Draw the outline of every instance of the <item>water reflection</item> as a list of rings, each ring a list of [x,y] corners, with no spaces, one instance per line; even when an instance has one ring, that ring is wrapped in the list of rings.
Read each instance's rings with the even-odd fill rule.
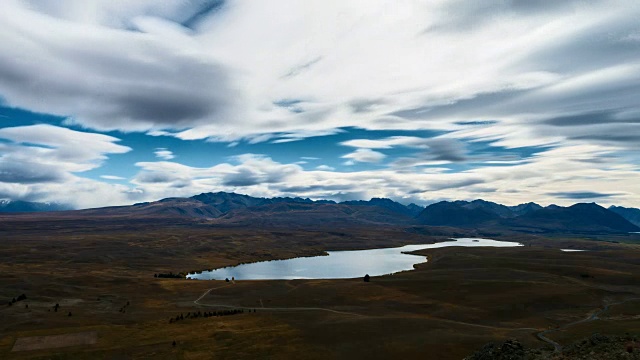
[[[476,238],[461,238],[435,244],[409,245],[401,247],[351,251],[330,251],[328,256],[318,256],[252,263],[189,275],[188,278],[208,280],[222,280],[233,277],[237,280],[316,279],[331,279],[363,277],[366,273],[372,276],[378,276],[413,269],[414,264],[426,262],[425,257],[402,253],[423,249],[438,248],[452,246],[475,247],[506,247],[523,246],[518,243]]]

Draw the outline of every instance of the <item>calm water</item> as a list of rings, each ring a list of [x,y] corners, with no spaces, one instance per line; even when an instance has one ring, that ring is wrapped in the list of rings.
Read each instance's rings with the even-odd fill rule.
[[[515,242],[506,242],[487,239],[461,238],[450,241],[432,244],[416,245],[409,245],[401,247],[351,251],[330,251],[328,256],[305,257],[292,259],[260,262],[202,272],[201,274],[191,274],[187,278],[209,280],[222,280],[233,277],[237,280],[316,279],[330,279],[363,277],[366,273],[372,276],[384,275],[405,270],[412,270],[414,264],[426,262],[426,258],[422,256],[411,255],[402,253],[416,250],[454,246],[473,247],[485,246],[494,247],[506,247],[523,246]]]

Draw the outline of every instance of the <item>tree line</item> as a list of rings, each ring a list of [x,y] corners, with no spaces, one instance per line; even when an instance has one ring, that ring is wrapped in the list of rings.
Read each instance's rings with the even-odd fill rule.
[[[24,294],[22,294],[17,297],[15,297],[10,301],[8,302],[8,306],[12,306],[14,303],[28,299],[26,298],[28,297]]]
[[[193,313],[189,312],[185,315],[182,313],[174,318],[175,317],[169,318],[169,323],[174,323],[186,319],[206,318],[213,317],[228,316],[233,315],[242,314],[246,311],[243,309],[234,309],[232,310],[224,310],[203,312],[199,311]],[[253,311],[251,309],[247,311],[250,313]],[[253,310],[254,314],[256,311],[254,308]]]
[[[168,273],[160,273],[154,274],[154,277],[157,278],[183,278],[186,276],[182,273],[175,274],[171,272]]]

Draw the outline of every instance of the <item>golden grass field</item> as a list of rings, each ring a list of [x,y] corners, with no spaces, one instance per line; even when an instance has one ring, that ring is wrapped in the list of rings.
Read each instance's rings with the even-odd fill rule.
[[[14,221],[4,219],[0,229],[0,358],[5,359],[350,359],[461,359],[488,342],[514,338],[531,347],[549,346],[534,337],[537,332],[582,319],[605,304],[640,296],[640,245],[588,240],[523,236],[501,238],[525,243],[521,248],[447,248],[418,251],[430,260],[411,271],[374,278],[368,284],[359,279],[325,280],[239,281],[232,285],[224,282],[153,278],[153,273],[198,270],[251,261],[319,254],[323,251],[383,247],[439,241],[447,237],[422,235],[392,228],[332,230],[258,230],[182,224],[161,226],[150,223],[87,222],[81,223]],[[640,301],[630,301],[603,312],[600,320],[584,323],[547,335],[563,345],[595,332],[617,334],[640,333]],[[11,351],[20,338],[96,332],[96,343],[38,350]],[[178,315],[220,309],[216,304],[258,310],[230,316],[189,319],[169,324],[169,319]],[[28,299],[7,307],[6,303],[24,292]],[[565,253],[557,249],[572,247],[591,250],[587,252]],[[56,313],[52,308],[57,302],[61,306]],[[214,289],[196,302],[208,289]]]

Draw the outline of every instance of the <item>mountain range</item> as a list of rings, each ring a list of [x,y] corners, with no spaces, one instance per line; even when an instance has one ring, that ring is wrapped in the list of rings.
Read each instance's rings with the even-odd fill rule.
[[[640,226],[640,209],[632,208],[628,208],[617,206],[611,206],[610,205],[609,210],[614,212],[620,215],[633,224],[637,226]]]
[[[330,200],[312,200],[307,198],[291,197],[262,198],[233,193],[219,192],[201,194],[187,198],[170,198],[132,205],[47,213],[51,217],[79,218],[91,217],[133,219],[137,218],[154,219],[166,219],[171,218],[190,219],[223,225],[265,227],[334,227],[380,225],[395,225],[399,226],[416,225],[490,230],[496,229],[532,233],[619,233],[640,232],[640,209],[613,206],[608,209],[594,203],[580,203],[567,207],[552,205],[544,207],[532,202],[513,206],[508,206],[484,200],[464,201],[443,201],[423,207],[414,204],[404,205],[387,198],[374,198],[368,201],[347,201],[338,203]],[[64,210],[53,206],[30,203],[19,208],[34,211],[51,211]]]
[[[56,203],[52,203],[30,202],[17,200],[17,201],[4,200],[0,200],[0,213],[19,213],[36,212],[59,211],[71,210],[72,208],[66,205]]]
[[[632,223],[623,215],[593,203],[580,203],[567,207],[552,205],[544,207],[534,203],[529,203],[510,207],[482,200],[468,201],[441,202],[427,206],[424,211],[418,215],[417,220],[422,224],[436,226],[446,226],[468,228],[498,228],[524,232],[539,233],[553,232],[614,233],[637,232],[638,226]]]

